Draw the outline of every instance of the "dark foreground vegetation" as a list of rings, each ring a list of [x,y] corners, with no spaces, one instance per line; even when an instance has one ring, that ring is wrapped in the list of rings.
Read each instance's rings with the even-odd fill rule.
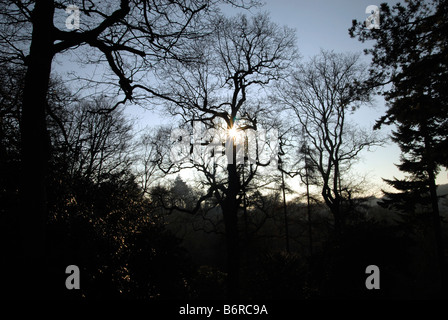
[[[186,209],[196,202],[204,191],[190,186],[179,176],[169,182],[151,187],[145,192],[140,181],[131,150],[136,147],[130,143],[131,126],[120,108],[110,114],[87,113],[103,105],[100,99],[88,105],[73,104],[73,108],[61,108],[56,118],[64,124],[65,134],[53,118],[48,118],[52,155],[49,161],[48,196],[49,217],[46,227],[45,270],[46,285],[41,293],[57,299],[227,299],[227,274],[225,230],[221,211],[213,200],[206,202],[195,215],[165,208],[176,206]],[[241,298],[250,299],[397,298],[440,298],[440,282],[437,273],[437,262],[430,216],[424,209],[414,215],[396,213],[378,206],[375,198],[355,199],[347,210],[344,230],[340,236],[335,233],[333,217],[323,202],[310,201],[310,220],[304,196],[286,202],[288,236],[285,232],[284,205],[280,188],[263,194],[255,190],[248,192],[246,210],[240,209],[238,214],[241,258],[239,287]],[[17,177],[20,173],[20,146],[17,111],[13,107],[3,116],[2,165],[2,242],[4,255],[11,258],[2,264],[11,295],[23,296],[16,279],[21,262],[21,241],[14,232],[20,222],[16,214],[19,207],[18,182]],[[79,265],[82,277],[80,290],[67,290],[64,285],[66,277],[65,268],[72,264]],[[366,267],[372,264],[379,265],[381,272],[381,290],[365,290]],[[444,218],[447,214],[446,200],[441,200],[440,207]],[[31,286],[34,276],[31,269],[27,278]],[[439,191],[441,196],[448,191],[444,185]],[[16,83],[10,90],[21,89]],[[50,109],[59,102],[51,101]],[[447,232],[445,222],[443,232]]]

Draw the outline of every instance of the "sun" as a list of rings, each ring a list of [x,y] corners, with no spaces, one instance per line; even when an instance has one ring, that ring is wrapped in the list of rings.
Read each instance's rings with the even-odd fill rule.
[[[234,126],[226,131],[228,131],[228,133],[229,137],[234,138],[236,138],[237,137],[239,133],[237,128],[238,127]]]

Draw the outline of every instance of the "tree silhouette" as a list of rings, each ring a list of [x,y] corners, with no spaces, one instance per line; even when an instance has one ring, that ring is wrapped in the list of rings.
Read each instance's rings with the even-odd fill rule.
[[[167,64],[159,94],[169,101],[167,106],[170,113],[181,117],[195,129],[201,126],[213,130],[213,134],[205,134],[193,147],[193,151],[204,152],[205,157],[200,157],[191,165],[205,176],[208,191],[200,200],[212,197],[216,198],[223,213],[228,250],[229,296],[238,297],[239,252],[238,211],[244,196],[244,192],[252,181],[259,165],[268,165],[270,161],[264,161],[256,154],[251,165],[242,164],[247,156],[246,143],[255,143],[255,140],[249,142],[243,137],[248,130],[256,131],[262,121],[263,112],[267,111],[259,99],[251,98],[250,93],[266,86],[270,83],[281,78],[288,69],[294,58],[294,33],[288,28],[280,28],[269,20],[268,16],[260,14],[250,18],[243,15],[228,19],[221,17],[215,21],[215,30],[209,37],[199,39],[192,48],[201,54],[200,62],[185,63],[175,62]],[[225,157],[221,155],[223,141],[225,145]],[[242,169],[245,173],[243,181]],[[186,142],[190,146],[189,138]],[[241,138],[237,137],[239,131]]]
[[[377,121],[376,128],[386,124],[396,124],[397,128],[392,135],[392,140],[398,144],[402,152],[401,161],[397,166],[407,176],[403,179],[383,179],[400,192],[385,192],[384,206],[400,210],[407,214],[413,214],[418,207],[430,209],[435,238],[440,271],[442,275],[442,281],[446,286],[444,253],[436,183],[435,178],[441,166],[447,167],[448,125],[447,85],[448,65],[446,42],[447,38],[447,25],[448,5],[446,1],[433,0],[426,3],[415,1],[408,1],[405,6],[398,4],[391,7],[386,4],[381,4],[381,28],[371,32],[363,28],[363,24],[354,20],[353,25],[349,32],[352,37],[358,37],[359,41],[374,40],[373,48],[365,51],[372,54],[370,77],[366,87],[378,87],[389,84],[381,90],[388,104],[387,114]]]
[[[186,42],[206,32],[207,24],[204,18],[213,13],[219,1],[152,1],[148,0],[136,1],[122,0],[116,4],[92,1],[79,3],[78,9],[81,15],[80,28],[72,31],[59,28],[56,20],[72,1],[13,1],[9,3],[2,3],[0,7],[1,27],[2,61],[13,64],[17,63],[26,65],[26,73],[24,83],[21,119],[22,170],[21,175],[21,237],[23,244],[23,266],[32,265],[42,273],[44,252],[45,224],[48,212],[46,204],[49,150],[46,123],[46,107],[51,68],[55,57],[67,51],[85,46],[91,49],[90,61],[96,63],[106,60],[115,82],[124,98],[116,103],[116,106],[134,98],[137,89],[152,94],[151,88],[140,81],[139,71],[147,73],[149,68],[162,59],[191,59],[191,53],[184,50]],[[25,291],[32,295],[37,288],[45,287],[42,283],[31,287]],[[245,7],[247,3],[243,2],[223,1]],[[37,281],[43,277],[37,277]]]
[[[351,54],[337,54],[332,52],[322,51],[319,55],[315,56],[309,63],[300,65],[297,70],[291,77],[286,86],[281,86],[279,92],[280,101],[293,110],[304,133],[304,138],[309,148],[306,153],[309,164],[305,164],[305,168],[310,168],[309,163],[318,172],[322,196],[326,204],[333,214],[336,234],[341,234],[344,222],[343,204],[346,199],[344,190],[348,187],[343,183],[343,173],[347,172],[363,149],[380,144],[381,140],[371,134],[350,126],[346,118],[347,114],[361,104],[369,101],[371,92],[365,91],[358,91],[355,85],[356,81],[362,82],[367,76],[364,70],[358,61],[359,56]]]

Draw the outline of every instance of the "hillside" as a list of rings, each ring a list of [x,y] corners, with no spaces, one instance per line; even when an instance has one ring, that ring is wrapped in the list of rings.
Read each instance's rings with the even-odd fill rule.
[[[437,194],[441,197],[442,197],[439,201],[439,207],[440,213],[442,216],[447,217],[448,215],[448,184],[438,185]],[[382,198],[371,198],[368,202],[369,206],[371,207],[370,211],[372,212],[372,209],[374,209],[375,215],[383,217],[388,217],[387,219],[388,221],[391,217],[395,217],[395,215],[390,213],[392,212],[382,208],[377,204]]]
[[[448,195],[448,184],[442,184],[444,185],[439,185],[437,191],[438,195],[440,196],[444,195]]]

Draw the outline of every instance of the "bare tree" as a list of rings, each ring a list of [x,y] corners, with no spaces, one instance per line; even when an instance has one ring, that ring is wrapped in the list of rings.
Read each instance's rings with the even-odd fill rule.
[[[54,138],[54,144],[65,150],[59,150],[64,152],[69,174],[74,177],[82,177],[99,183],[112,174],[124,170],[130,166],[134,144],[132,140],[132,121],[125,116],[123,107],[118,107],[107,113],[98,111],[109,108],[114,105],[113,101],[102,97],[98,97],[92,100],[84,100],[64,106],[62,110],[54,110],[49,106],[51,116],[50,125],[57,125],[57,130],[51,130],[60,134]]]
[[[338,54],[331,52],[323,51],[308,63],[299,65],[297,70],[290,79],[287,85],[278,90],[281,101],[295,112],[299,124],[304,134],[306,143],[307,169],[312,168],[318,172],[322,197],[333,215],[335,223],[335,231],[340,235],[344,222],[343,203],[352,192],[349,187],[344,181],[344,176],[359,157],[360,151],[381,144],[381,139],[349,123],[346,118],[349,112],[356,109],[363,103],[368,103],[371,98],[371,92],[357,90],[356,83],[364,80],[367,76],[363,67],[359,62],[359,55],[353,54]]]
[[[184,140],[189,147],[191,142],[193,155],[202,153],[205,157],[196,157],[192,164],[194,168],[203,174],[206,193],[200,200],[215,196],[223,213],[228,253],[229,296],[237,298],[239,289],[239,248],[238,211],[248,189],[260,166],[271,164],[268,158],[264,162],[257,149],[253,154],[248,149],[259,143],[248,137],[249,132],[258,132],[264,115],[269,113],[267,106],[259,96],[263,94],[262,88],[286,75],[295,57],[295,47],[294,32],[287,28],[281,28],[270,21],[267,15],[259,14],[252,17],[242,15],[229,19],[222,17],[216,20],[214,32],[208,37],[197,40],[192,49],[200,53],[200,62],[183,63],[177,62],[168,64],[161,77],[162,81],[160,95],[171,102],[166,105],[171,114],[181,117],[197,131],[209,130],[196,141]]]
[[[205,19],[217,8],[216,4],[222,1],[212,1],[196,0],[180,1],[164,0],[160,1],[144,0],[138,1],[122,0],[118,2],[106,1],[78,1],[75,10],[79,10],[80,18],[79,25],[70,22],[64,25],[64,21],[68,18],[65,10],[74,1],[28,1],[16,0],[0,3],[0,37],[1,49],[0,53],[2,61],[13,64],[25,64],[27,68],[24,85],[21,120],[22,169],[21,190],[23,207],[20,214],[22,231],[24,265],[32,265],[36,268],[43,268],[45,224],[47,214],[46,201],[46,188],[48,152],[48,143],[46,125],[46,102],[51,69],[54,59],[67,51],[87,47],[91,50],[85,56],[84,62],[100,63],[105,62],[110,69],[112,77],[106,77],[98,81],[118,84],[119,89],[115,94],[125,96],[116,105],[132,99],[136,97],[135,91],[141,90],[151,95],[151,87],[144,82],[142,71],[147,71],[163,59],[189,59],[192,52],[183,50],[187,42],[207,32],[209,23]],[[247,3],[243,1],[224,0],[223,2],[245,7]],[[32,287],[44,287],[43,283]]]
[[[142,151],[138,154],[138,158],[136,166],[137,178],[138,179],[144,194],[148,194],[152,183],[160,179],[163,174],[158,167],[158,163],[157,159],[159,159],[160,155],[158,151],[158,147],[160,144],[157,137],[158,133],[157,129],[152,131],[144,133],[140,140],[138,144],[138,149]]]

